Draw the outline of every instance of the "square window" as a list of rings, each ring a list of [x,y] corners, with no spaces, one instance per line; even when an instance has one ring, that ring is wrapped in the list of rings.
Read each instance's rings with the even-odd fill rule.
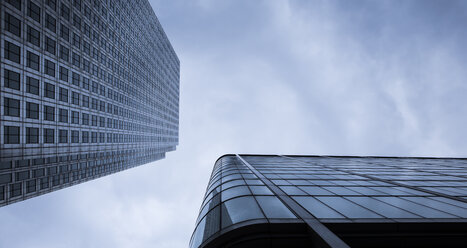
[[[35,119],[39,119],[39,104],[28,102],[26,104],[26,117],[28,118]]]
[[[45,128],[44,131],[44,143],[48,144],[52,144],[55,143],[55,130],[53,129],[49,129]]]
[[[4,85],[5,87],[17,90],[20,90],[20,74],[16,72],[5,69],[4,70]]]
[[[7,116],[20,117],[20,101],[15,99],[5,97],[4,100],[4,115]]]
[[[29,77],[28,75],[27,80],[26,89],[27,93],[36,94],[34,95],[39,95],[39,80],[35,78]]]
[[[19,37],[21,37],[21,21],[17,18],[13,16],[6,12],[5,13],[5,30]]]
[[[27,28],[27,41],[32,44],[38,47],[40,47],[40,32],[37,30],[28,25]]]
[[[11,184],[10,185],[10,196],[12,197],[16,197],[21,195],[22,193],[22,184],[20,181],[19,183]]]
[[[27,15],[33,19],[34,20],[40,23],[40,13],[41,11],[39,6],[35,4],[30,0],[28,2]]]
[[[31,144],[35,144],[39,142],[39,128],[27,127],[26,130],[26,143]]]
[[[39,56],[29,51],[27,51],[27,67],[28,67],[37,71],[39,71],[40,66],[39,65]]]
[[[16,126],[4,126],[4,143],[7,144],[19,144],[20,142],[20,127]]]
[[[5,41],[4,44],[5,45],[4,50],[4,54],[5,58],[13,62],[20,63],[21,52],[19,51],[21,50],[20,47],[14,44],[7,41]]]

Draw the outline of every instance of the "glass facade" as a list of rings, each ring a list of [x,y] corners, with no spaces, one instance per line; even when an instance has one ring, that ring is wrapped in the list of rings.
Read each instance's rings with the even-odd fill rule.
[[[308,239],[289,243],[290,247],[308,247],[313,244],[322,247],[415,247],[426,247],[439,246],[441,241],[444,247],[462,247],[467,241],[467,159],[431,158],[294,156],[225,155],[216,162],[210,179],[191,241],[189,247],[249,247],[260,244],[264,247],[275,247],[275,240],[284,239],[284,235],[279,235],[270,231],[285,223],[306,226],[309,232],[295,233],[295,235],[309,235]],[[270,225],[269,231],[254,233],[262,225]],[[238,229],[249,227],[248,231],[242,233]],[[286,237],[293,239],[294,232]],[[242,234],[234,235],[235,230]]]
[[[179,116],[179,74],[180,62],[150,5],[147,0],[6,0],[0,2],[1,30],[0,34],[1,56],[0,80],[1,84],[0,147],[0,206],[15,202],[163,158],[166,152],[175,150],[178,144]]]

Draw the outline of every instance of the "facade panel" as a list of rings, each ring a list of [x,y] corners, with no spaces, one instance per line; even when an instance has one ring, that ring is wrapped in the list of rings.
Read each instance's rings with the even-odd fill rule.
[[[179,104],[179,61],[148,1],[106,0],[8,0],[0,2],[1,10],[0,15],[2,28],[0,33],[1,53],[0,80],[1,84],[0,149],[0,206],[28,198],[163,158],[168,151],[173,151],[178,144]]]

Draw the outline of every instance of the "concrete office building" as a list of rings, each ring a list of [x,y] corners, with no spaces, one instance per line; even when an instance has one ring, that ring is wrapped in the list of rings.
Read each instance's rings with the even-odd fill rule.
[[[310,156],[225,155],[216,161],[190,244],[191,248],[228,247],[232,248],[249,247],[464,247],[467,243],[467,159],[431,158]]]
[[[1,31],[0,35],[1,57],[0,176],[0,206],[12,203],[163,158],[166,152],[175,150],[178,140],[179,108],[179,61],[153,10],[147,0],[2,0],[0,4]]]

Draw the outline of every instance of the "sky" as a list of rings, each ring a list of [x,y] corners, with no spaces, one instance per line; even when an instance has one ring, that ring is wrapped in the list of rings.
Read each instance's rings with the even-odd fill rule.
[[[226,153],[275,154],[354,155],[467,157],[467,55],[467,1],[404,0],[356,1],[312,0],[150,0],[152,5],[181,62],[180,125],[180,143],[176,151],[168,153],[165,159],[79,185],[0,208],[0,247],[114,247],[146,247],[169,248],[187,247],[212,168],[217,158]]]

